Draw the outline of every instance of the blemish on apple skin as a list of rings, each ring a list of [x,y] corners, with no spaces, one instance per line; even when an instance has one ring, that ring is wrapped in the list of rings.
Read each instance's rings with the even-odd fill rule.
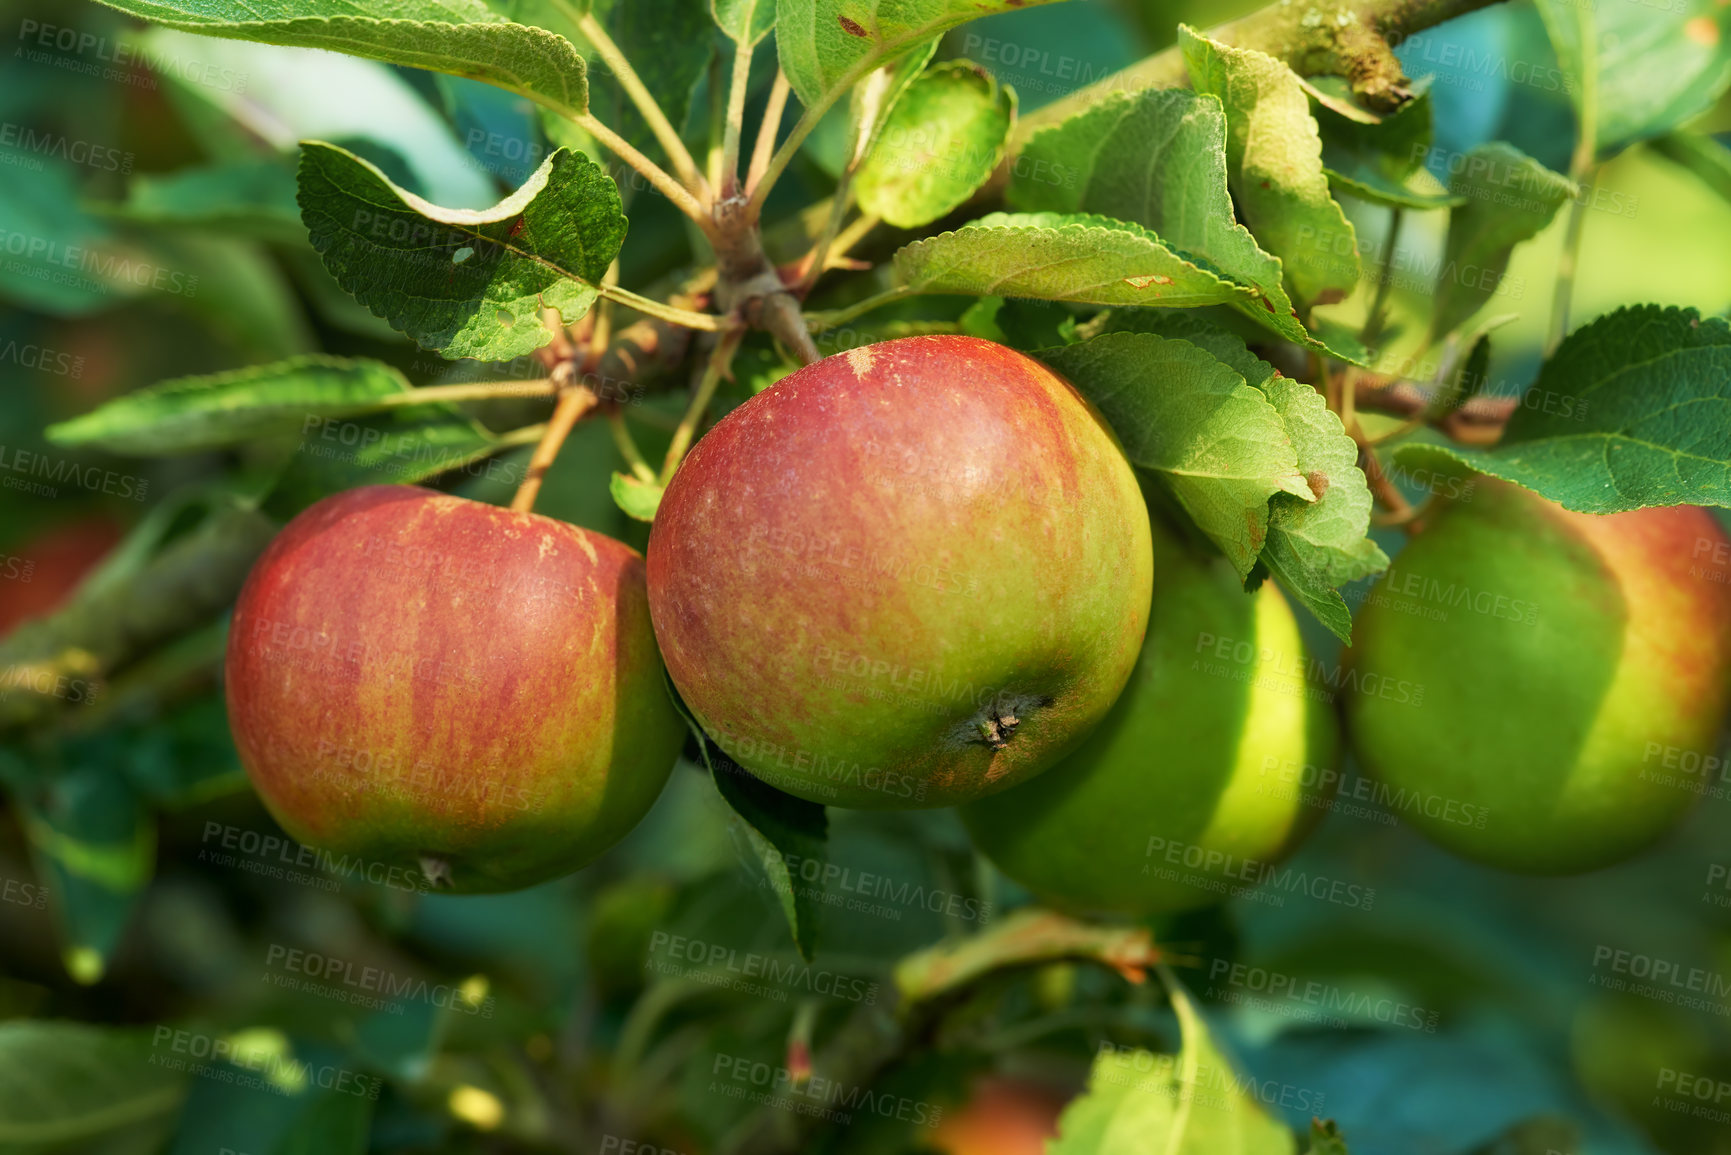
[[[850,367],[859,379],[864,379],[869,375],[875,362],[875,356],[868,347],[857,347],[846,352],[845,357]]]
[[[838,20],[842,28],[847,34],[858,37],[865,38],[868,34],[863,26],[845,16],[838,16]]]

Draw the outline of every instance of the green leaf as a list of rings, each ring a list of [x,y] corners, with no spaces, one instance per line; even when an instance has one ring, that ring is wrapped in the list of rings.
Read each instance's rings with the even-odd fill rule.
[[[196,291],[165,294],[159,303],[193,317],[237,355],[232,360],[271,360],[307,353],[318,346],[296,292],[274,256],[258,241],[199,230],[174,229],[148,233],[151,250],[162,265],[181,271]]]
[[[708,0],[615,0],[606,14],[608,33],[677,132],[686,124],[698,84],[704,79],[715,48],[714,30]],[[661,155],[661,148],[638,109],[615,81],[599,82],[604,64],[598,61],[590,99],[599,105],[595,113],[617,132],[652,155]],[[604,91],[607,98],[604,104],[595,98]]]
[[[68,164],[50,159],[27,179],[0,179],[0,241],[6,245],[5,259],[0,259],[0,299],[55,316],[74,317],[113,307],[152,291],[184,296],[196,292],[196,278],[168,264],[147,246],[118,237],[109,223],[83,211],[74,172]]]
[[[1298,456],[1279,411],[1235,369],[1195,344],[1146,333],[1115,332],[1063,347],[1036,351],[1036,355],[1070,380],[1100,411],[1113,428],[1133,465],[1156,473],[1195,522],[1226,555],[1241,578],[1248,575],[1267,542],[1270,498],[1281,492],[1309,502],[1316,499],[1299,468]]]
[[[1690,171],[1726,202],[1731,204],[1731,150],[1710,136],[1698,133],[1676,133],[1655,140],[1651,146],[1658,154]]]
[[[954,27],[983,16],[1053,0],[778,0],[776,22],[778,54],[793,90],[807,109],[823,109],[881,64]]]
[[[319,1094],[308,1104],[275,1151],[275,1155],[367,1155],[374,1103],[369,1098],[344,1091],[328,1091]]]
[[[96,447],[117,453],[150,456],[197,452],[267,437],[303,433],[310,419],[344,417],[379,411],[381,399],[412,391],[408,381],[397,369],[380,362],[311,355],[224,373],[170,380],[110,401],[92,412],[48,428],[47,437],[56,444],[68,447]]]
[[[1282,262],[1263,250],[1236,217],[1228,188],[1225,113],[1219,98],[1177,89],[1151,89],[1108,97],[1079,114],[1034,135],[1016,157],[1006,198],[1013,207],[1033,211],[1093,213],[1140,225],[1177,256],[1244,290],[1225,302],[1289,340],[1356,361],[1351,352],[1330,349],[1302,326],[1285,291]]]
[[[911,243],[898,251],[894,259],[901,283],[917,291],[977,296],[996,295],[1108,305],[1153,305],[1185,307],[1227,303],[1253,296],[1255,291],[1231,281],[1166,245],[1157,235],[1136,224],[1097,216],[1054,213],[992,214],[956,230]]]
[[[364,485],[383,484],[412,484],[455,469],[474,466],[514,444],[442,405],[423,410],[337,421],[324,421],[308,433],[282,473],[271,496],[271,512],[287,517],[328,495]],[[520,483],[523,470],[513,463],[488,462],[482,472]]]
[[[756,45],[774,26],[776,17],[776,0],[710,0],[713,19],[726,36],[746,48]]]
[[[1312,1119],[1309,1143],[1306,1155],[1351,1155],[1335,1123],[1331,1120]]]
[[[1488,449],[1412,443],[1397,449],[1396,460],[1405,468],[1452,461],[1523,486],[1576,511],[1599,514],[1682,504],[1731,506],[1731,324],[1695,312],[1649,305],[1619,310],[1573,333],[1543,368],[1523,404],[1514,411],[1499,445]]]
[[[894,106],[854,182],[860,207],[898,228],[918,228],[948,214],[961,205],[989,179],[1001,159],[1015,111],[1015,95],[980,68],[965,61],[952,61],[936,66],[915,80]]]
[[[1164,1155],[1295,1155],[1296,1139],[1245,1091],[1245,1082],[1217,1047],[1190,995],[1174,982],[1168,985],[1183,1040],[1178,1055],[1161,1055],[1138,1049],[1103,1048],[1096,1058],[1086,1092],[1068,1105],[1060,1118],[1058,1137],[1047,1144],[1048,1155],[1145,1155],[1156,1150]]]
[[[612,497],[621,510],[634,519],[646,522],[653,522],[664,492],[661,486],[646,483],[634,476],[616,472],[611,477],[609,486]]]
[[[158,1063],[149,1032],[108,1029],[75,1022],[16,1019],[0,1023],[0,1146],[9,1152],[84,1149],[103,1135],[165,1117],[176,1111],[185,1095],[185,1077]]]
[[[1432,102],[1428,88],[1377,123],[1366,123],[1341,115],[1324,105],[1315,110],[1323,141],[1322,162],[1332,190],[1383,206],[1424,210],[1447,208],[1462,203],[1461,198],[1445,192],[1415,191],[1410,184],[1422,171],[1434,138]]]
[[[1267,541],[1259,558],[1287,590],[1343,641],[1350,641],[1350,611],[1335,587],[1385,570],[1389,559],[1367,535],[1373,502],[1366,479],[1357,465],[1357,446],[1315,388],[1279,375],[1274,368],[1252,354],[1239,336],[1192,315],[1155,310],[1121,310],[1100,318],[1087,336],[1110,332],[1151,333],[1199,346],[1243,376],[1247,383],[1262,391],[1279,414],[1296,453],[1298,469],[1317,498],[1314,502],[1286,493],[1275,493],[1270,502]]]
[[[481,0],[344,0],[342,14],[333,14],[324,0],[101,0],[109,6],[159,24],[203,35],[320,49],[473,78],[517,93],[567,115],[582,114],[588,106],[584,61],[570,41],[552,32],[506,20]]]
[[[701,728],[668,679],[666,688],[680,714],[684,717],[719,793],[741,820],[747,839],[777,898],[800,955],[809,962],[815,951],[815,938],[822,902],[822,883],[805,884],[794,876],[788,862],[812,862],[821,865],[828,863],[827,818],[824,806],[788,795],[749,774],[715,744]]]
[[[1535,0],[1579,113],[1592,101],[1598,153],[1605,154],[1637,141],[1670,132],[1713,106],[1731,83],[1731,10],[1716,0],[1681,0],[1675,3],[1584,4],[1568,0]]]
[[[842,165],[852,163],[857,167],[876,146],[895,108],[906,92],[922,75],[938,49],[941,37],[932,37],[876,68],[851,90],[847,115],[850,136]]]
[[[111,215],[142,224],[216,229],[266,241],[301,244],[307,234],[296,201],[296,182],[293,168],[276,156],[252,160],[183,168],[167,174],[146,174],[133,177],[126,201],[109,211]]]
[[[203,36],[154,25],[135,36],[137,56],[167,64],[158,73],[167,98],[193,130],[204,153],[225,165],[273,158],[292,173],[301,140],[334,141],[381,165],[397,182],[436,204],[481,208],[497,199],[497,186],[459,141],[444,109],[436,109],[410,79],[416,74],[376,61],[327,52]],[[438,80],[462,82],[443,76],[418,78],[423,88],[436,89]],[[518,104],[526,102],[484,85],[476,85]],[[306,238],[296,208],[296,243]]]
[[[1465,199],[1451,211],[1446,248],[1436,287],[1436,306],[1431,329],[1433,339],[1454,331],[1490,300],[1503,281],[1515,246],[1537,235],[1550,224],[1559,208],[1577,193],[1574,183],[1506,143],[1496,142],[1473,149],[1450,181],[1450,193]]]
[[[374,166],[336,146],[308,141],[302,151],[299,201],[314,245],[339,283],[370,309],[424,346],[452,358],[507,360],[545,346],[552,337],[539,315],[541,308],[557,308],[567,324],[577,321],[598,297],[599,283],[621,246],[627,227],[616,186],[601,167],[579,154],[556,150],[517,192],[490,209],[479,211],[441,209],[395,186]]]
[[[53,898],[62,937],[62,955],[69,974],[80,983],[90,984],[101,978],[130,920],[134,905],[154,874],[156,843],[155,820],[100,747],[71,757],[72,767],[49,782],[38,797],[24,801],[23,823],[39,873]]]
[[[1283,420],[1298,457],[1298,465],[1316,498],[1313,503],[1279,493],[1271,501],[1267,544],[1260,559],[1286,591],[1307,608],[1343,642],[1351,642],[1351,612],[1335,587],[1382,572],[1390,560],[1368,535],[1373,500],[1365,476],[1357,465],[1358,447],[1320,395],[1313,387],[1276,374],[1261,387]]]
[[[1310,99],[1296,74],[1283,61],[1253,49],[1240,49],[1211,40],[1181,25],[1180,44],[1196,91],[1220,97],[1225,109],[1228,130],[1226,147],[1230,185],[1249,227],[1262,246],[1282,260],[1295,296],[1313,305],[1341,300],[1355,288],[1361,276],[1355,230],[1331,195],[1322,160],[1322,142],[1318,126],[1310,111]]]

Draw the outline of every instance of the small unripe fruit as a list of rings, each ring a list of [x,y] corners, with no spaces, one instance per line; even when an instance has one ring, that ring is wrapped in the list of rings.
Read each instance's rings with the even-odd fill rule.
[[[515,889],[573,871],[594,859],[637,825],[663,787],[685,734],[665,689],[649,623],[641,559],[624,544],[563,522],[410,487],[379,485],[322,500],[294,519],[260,557],[239,597],[231,629],[226,674],[230,722],[243,763],[266,806],[288,833],[307,844],[362,861],[369,875],[432,881],[466,893]]]
[[[1653,508],[1606,516],[1573,513],[1524,489],[1484,479],[1468,499],[1449,502],[1399,554],[1357,615],[1347,716],[1350,738],[1364,766],[1397,790],[1420,791],[1474,807],[1486,820],[1468,825],[1414,812],[1409,820],[1437,843],[1473,860],[1524,873],[1570,873],[1608,865],[1634,854],[1663,835],[1702,792],[1731,785],[1717,739],[1731,696],[1731,587],[1724,584],[1725,535],[1708,512],[1690,507]],[[1425,687],[1418,707],[1364,692],[1366,685],[1394,679]]]
[[[1034,359],[984,340],[946,335],[889,341],[826,359],[786,377],[730,414],[698,443],[664,494],[647,551],[651,611],[668,670],[688,705],[718,745],[751,772],[789,793],[817,802],[864,808],[933,807],[970,800],[1040,773],[1103,718],[1133,666],[1147,619],[1152,561],[1146,510],[1132,471],[1108,428],[1072,387]]]
[[[1123,694],[1101,726],[1071,756],[1035,780],[960,810],[976,846],[1005,873],[1050,903],[1076,910],[1144,915],[1171,913],[1222,901],[1237,889],[1254,887],[1315,823],[1337,779],[1337,727],[1326,690],[1307,684],[1305,650],[1291,609],[1271,582],[1248,596],[1224,559],[1200,555],[1161,533],[1151,621],[1139,662]]]
[[[21,622],[50,614],[62,606],[75,592],[82,581],[119,542],[124,534],[116,524],[99,518],[88,518],[49,530],[13,551],[0,551],[0,634],[5,634]]]

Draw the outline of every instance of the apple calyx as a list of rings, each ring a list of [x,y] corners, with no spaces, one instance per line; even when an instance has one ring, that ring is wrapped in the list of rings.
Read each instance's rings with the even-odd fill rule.
[[[1002,696],[984,706],[975,717],[959,729],[958,736],[962,742],[983,744],[997,751],[1007,749],[1024,719],[1034,711],[1054,704],[1050,697],[1025,695]]]
[[[422,873],[434,890],[449,889],[453,886],[453,877],[451,867],[447,861],[435,855],[425,854],[419,856],[419,863]]]
[[[1006,749],[1019,724],[1019,719],[1013,714],[997,714],[984,719],[978,724],[985,744],[996,750]]]

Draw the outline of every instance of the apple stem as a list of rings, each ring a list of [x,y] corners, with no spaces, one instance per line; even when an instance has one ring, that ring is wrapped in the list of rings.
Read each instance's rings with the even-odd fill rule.
[[[513,498],[510,508],[518,512],[531,512],[546,474],[556,459],[563,444],[578,420],[597,406],[600,399],[583,385],[567,385],[562,392],[553,415],[546,425],[546,430],[534,451],[524,479]]]
[[[435,890],[451,888],[453,882],[452,870],[448,862],[437,856],[423,853],[419,858],[419,865],[423,874]]]
[[[721,380],[729,373],[733,357],[744,334],[743,328],[736,328],[722,336],[705,365],[702,375],[694,387],[692,396],[670,443],[658,481],[663,488],[670,482],[695,437],[698,425],[712,400]]]

